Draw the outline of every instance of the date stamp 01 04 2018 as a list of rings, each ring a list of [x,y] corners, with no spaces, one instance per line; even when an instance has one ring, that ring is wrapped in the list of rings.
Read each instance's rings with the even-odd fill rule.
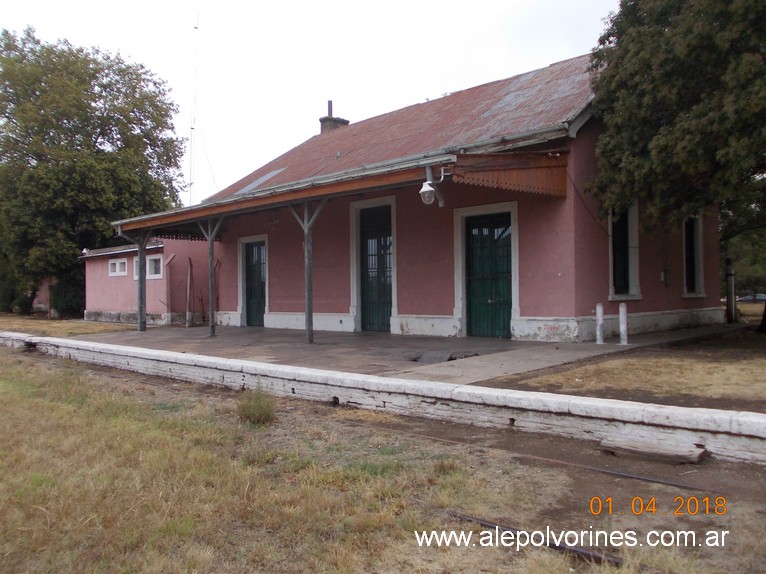
[[[637,516],[648,514],[654,515],[658,513],[662,515],[683,516],[710,515],[723,516],[727,514],[727,499],[723,496],[712,497],[682,496],[677,496],[673,498],[672,504],[663,508],[662,504],[658,504],[656,497],[648,497],[636,496],[631,499],[629,504],[622,505],[618,503],[610,496],[605,497],[595,496],[590,499],[589,506],[590,513],[594,516],[607,515],[623,515],[630,514]]]

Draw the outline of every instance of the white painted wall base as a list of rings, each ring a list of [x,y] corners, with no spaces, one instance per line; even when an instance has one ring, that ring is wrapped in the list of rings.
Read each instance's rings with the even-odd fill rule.
[[[336,313],[314,313],[313,318],[314,329],[322,331],[354,332],[354,321],[352,316],[348,314]],[[265,327],[273,328],[302,330],[305,329],[305,313],[270,312],[265,314],[264,319]]]
[[[34,347],[40,352],[86,362],[152,375],[164,376],[197,383],[221,385],[236,389],[259,388],[277,395],[351,406],[401,415],[417,416],[487,427],[511,428],[522,432],[538,432],[588,440],[623,437],[683,445],[701,444],[713,455],[723,459],[766,463],[766,415],[760,413],[676,407],[615,400],[500,389],[449,383],[407,380],[296,367],[65,339],[40,337],[0,332],[0,345]]]
[[[443,337],[455,337],[460,336],[461,330],[460,321],[452,316],[427,316],[405,315],[396,315],[391,317],[391,333],[395,334],[410,335],[438,336]]]
[[[232,312],[218,311],[216,314],[216,324],[224,326],[245,326],[242,320],[242,312]]]
[[[84,310],[84,321],[103,322],[137,324],[137,314],[134,312],[116,312],[94,311]],[[147,325],[159,325],[184,324],[184,317],[179,314],[167,313],[147,313]],[[202,324],[202,317],[200,313],[194,313],[192,320],[195,324]]]
[[[595,315],[572,318],[536,317],[522,317],[512,320],[512,339],[558,342],[574,342],[591,341],[596,339],[596,320]],[[631,335],[713,324],[725,323],[725,310],[721,308],[711,308],[628,314],[628,330]],[[619,316],[615,315],[604,315],[604,337],[619,337]]]
[[[576,342],[596,340],[596,315],[570,318],[552,317],[518,317],[511,320],[512,339],[554,342]],[[629,334],[633,335],[643,333],[677,329],[725,322],[725,310],[721,308],[698,309],[628,314]],[[448,337],[464,336],[463,322],[456,316],[437,316],[393,315],[391,319],[391,334]],[[325,331],[350,332],[358,331],[360,327],[355,324],[354,313],[314,313],[314,329]],[[265,326],[271,328],[303,330],[305,327],[304,313],[281,313],[267,312],[264,318]],[[217,312],[217,324],[227,326],[244,326],[240,312]],[[606,338],[619,336],[619,315],[604,315],[604,334]]]

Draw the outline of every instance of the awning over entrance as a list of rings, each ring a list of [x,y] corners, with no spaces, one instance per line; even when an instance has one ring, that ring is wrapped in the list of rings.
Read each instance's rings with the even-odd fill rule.
[[[499,154],[474,154],[458,156],[452,171],[453,182],[491,188],[565,197],[567,188],[567,160],[566,149],[554,152]]]

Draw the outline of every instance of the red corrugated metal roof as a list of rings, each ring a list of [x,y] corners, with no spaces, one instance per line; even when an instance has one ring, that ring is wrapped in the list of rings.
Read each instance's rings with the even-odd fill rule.
[[[315,136],[209,198],[206,203],[218,201],[320,176],[328,176],[374,164],[448,150],[454,153],[461,149],[504,138],[511,139],[568,124],[584,111],[592,98],[589,69],[590,55],[584,55],[537,70],[454,93],[435,100],[411,106]]]

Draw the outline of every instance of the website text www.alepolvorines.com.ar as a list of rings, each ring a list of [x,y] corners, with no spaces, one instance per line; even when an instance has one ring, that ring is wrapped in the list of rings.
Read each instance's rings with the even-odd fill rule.
[[[724,547],[727,543],[728,530],[710,530],[699,532],[692,530],[650,530],[644,536],[633,530],[603,530],[595,529],[591,526],[586,530],[553,530],[548,526],[545,530],[521,531],[506,530],[499,527],[479,531],[465,530],[448,530],[414,531],[417,544],[422,547],[504,547],[519,551],[531,547],[553,546],[590,547],[636,547],[640,546],[659,547]]]

